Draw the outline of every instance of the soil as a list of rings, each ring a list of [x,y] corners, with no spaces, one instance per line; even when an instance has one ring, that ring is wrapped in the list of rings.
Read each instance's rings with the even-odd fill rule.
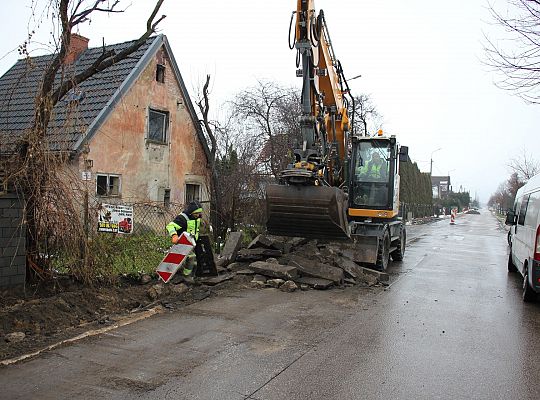
[[[106,327],[130,316],[136,315],[155,307],[161,307],[166,310],[174,310],[220,293],[240,290],[248,286],[250,278],[237,274],[233,279],[215,286],[208,286],[197,283],[185,283],[181,277],[175,278],[168,284],[160,283],[156,277],[144,283],[140,280],[124,278],[115,285],[103,285],[91,287],[81,284],[66,276],[57,277],[54,282],[43,282],[13,289],[0,290],[0,361],[16,358],[42,349],[87,331]]]
[[[170,283],[164,284],[147,275],[136,278],[123,277],[116,285],[101,284],[90,287],[75,281],[68,276],[57,276],[55,280],[26,286],[22,288],[0,291],[0,362],[32,353],[85,332],[109,326],[157,307],[167,310],[174,310],[209,297],[241,290],[247,287],[267,287],[269,282],[263,282],[258,286],[251,283],[253,276],[245,275],[241,273],[249,265],[252,254],[248,251],[246,260],[241,260],[240,254],[236,261],[220,271],[232,278],[212,286],[210,281],[203,285],[202,279],[197,279],[193,282],[185,282],[181,275],[175,276]],[[280,258],[279,263],[286,264],[291,255],[300,255],[331,266],[337,255],[343,255],[346,249],[330,244],[319,244],[315,241],[306,242],[302,240],[295,242],[298,247],[292,247]],[[377,283],[377,279],[368,275],[351,284],[373,285]],[[263,245],[268,238],[258,237],[262,248],[251,250],[256,252],[267,251]]]

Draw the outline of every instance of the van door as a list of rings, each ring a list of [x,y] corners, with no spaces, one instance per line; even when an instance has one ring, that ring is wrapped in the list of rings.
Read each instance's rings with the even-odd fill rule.
[[[525,227],[525,221],[529,199],[529,195],[527,194],[518,200],[517,206],[519,210],[517,218],[517,224],[516,224],[512,242],[513,244],[512,249],[514,256],[514,262],[519,271],[523,272],[524,261],[528,258],[527,241],[529,234],[528,230]]]
[[[526,258],[530,266],[534,257],[536,237],[537,230],[539,221],[540,201],[540,191],[536,191],[530,195],[526,214],[523,228],[526,232],[525,237],[526,235],[524,246],[526,246]]]

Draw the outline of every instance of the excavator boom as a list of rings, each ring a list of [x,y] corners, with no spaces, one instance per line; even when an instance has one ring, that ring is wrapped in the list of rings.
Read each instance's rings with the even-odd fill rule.
[[[341,239],[349,239],[349,231],[347,219],[347,194],[340,188],[347,187],[346,178],[349,122],[348,113],[348,103],[345,98],[345,93],[350,96],[340,63],[335,57],[323,12],[315,15],[314,0],[297,0],[295,39],[294,47],[301,65],[299,74],[302,78],[301,113],[299,120],[303,140],[302,147],[294,150],[294,162],[280,174],[280,185],[271,185],[267,187],[267,208],[268,216],[267,229],[270,233],[279,235]]]
[[[377,131],[377,136],[368,136],[366,128],[363,136],[355,136],[349,127],[354,125],[354,112],[349,122],[348,104],[355,106],[340,63],[335,57],[323,11],[316,15],[313,0],[297,0],[295,39],[294,47],[301,67],[296,73],[303,78],[299,122],[303,142],[302,147],[294,150],[294,160],[279,176],[279,185],[267,185],[267,231],[272,234],[287,236],[296,236],[328,240],[351,239],[355,242],[355,261],[385,271],[390,256],[394,261],[403,259],[406,235],[405,227],[399,217],[399,162],[408,160],[407,147],[398,145],[395,136],[384,136],[382,130]]]

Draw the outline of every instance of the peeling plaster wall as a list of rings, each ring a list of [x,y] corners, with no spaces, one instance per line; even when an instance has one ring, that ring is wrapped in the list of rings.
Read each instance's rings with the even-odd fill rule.
[[[96,174],[116,174],[121,176],[121,199],[126,202],[149,201],[163,201],[163,188],[170,188],[171,203],[185,203],[185,183],[196,183],[201,185],[201,200],[208,200],[209,173],[206,157],[183,97],[166,52],[162,47],[127,93],[123,97],[89,143],[88,159],[93,161],[92,173],[94,189],[96,185]],[[168,143],[164,145],[147,141],[148,108],[169,112]],[[156,82],[157,63],[165,65],[165,83]]]

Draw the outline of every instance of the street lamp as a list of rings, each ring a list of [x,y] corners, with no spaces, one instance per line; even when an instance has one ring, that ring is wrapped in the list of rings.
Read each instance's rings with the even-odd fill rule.
[[[347,79],[347,81],[351,81],[362,77],[361,73],[360,75],[355,76],[352,78]]]
[[[432,167],[433,161],[432,157],[434,153],[442,149],[443,148],[439,148],[435,150],[431,153],[430,160],[430,176],[432,176]]]

